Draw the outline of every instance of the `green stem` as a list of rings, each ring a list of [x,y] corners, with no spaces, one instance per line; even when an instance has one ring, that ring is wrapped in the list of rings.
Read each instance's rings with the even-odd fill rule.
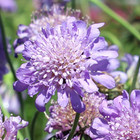
[[[140,55],[139,58],[135,71],[133,79],[131,88],[130,89],[130,93],[134,88],[135,90],[135,86],[137,81],[137,77],[139,72],[140,64]]]
[[[2,38],[3,46],[6,58],[9,65],[12,73],[15,81],[17,80],[14,68],[10,59],[9,54],[7,50],[7,42],[6,41],[4,28],[1,16],[0,14],[0,33],[2,36]],[[23,108],[23,102],[22,98],[21,93],[17,92],[16,93],[19,99],[21,107],[21,113],[23,118],[23,111],[24,113]]]
[[[117,21],[123,26],[132,34],[139,40],[140,40],[140,33],[128,22],[120,16],[118,15],[108,7],[100,1],[98,0],[90,0],[91,2],[95,4],[104,11],[104,12]]]
[[[34,133],[35,123],[37,118],[39,114],[38,110],[37,113],[36,111],[32,121],[31,126],[30,132],[31,136],[31,140],[34,140]]]
[[[72,9],[76,9],[76,6],[75,1],[77,0],[72,0],[71,3],[71,5]]]
[[[2,111],[3,115],[9,118],[10,116],[9,112],[4,108],[3,103],[1,96],[0,97],[0,107]],[[17,138],[18,139],[23,140],[24,139],[20,131],[18,131]]]
[[[79,119],[80,115],[80,113],[76,113],[76,114],[73,126],[71,130],[67,140],[71,140],[73,136],[75,131],[78,124]]]

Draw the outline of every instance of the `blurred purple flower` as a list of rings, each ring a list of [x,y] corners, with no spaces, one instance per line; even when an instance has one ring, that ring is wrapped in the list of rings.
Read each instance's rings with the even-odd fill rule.
[[[72,127],[76,113],[77,112],[73,111],[71,104],[69,103],[66,108],[61,107],[58,103],[54,103],[53,101],[52,106],[50,106],[50,116],[48,117],[48,121],[46,125],[45,132],[46,130],[49,134],[50,133],[54,130],[58,130],[57,134],[56,132],[56,137],[59,139],[64,139],[65,135],[66,137],[67,135],[72,128]],[[84,105],[85,103],[86,109],[86,110],[80,114],[80,116],[77,128],[75,133],[79,134],[75,139],[80,137],[81,135],[85,134],[92,138],[93,138],[93,136],[89,129],[94,118],[99,117],[101,117],[101,115],[99,112],[99,106],[104,99],[105,99],[105,95],[97,92],[97,93],[90,94],[86,94],[85,97],[82,98]]]
[[[37,10],[43,9],[44,10],[48,10],[55,4],[59,5],[60,6],[65,6],[67,2],[71,1],[69,0],[58,0],[60,1],[56,0],[34,0],[34,5]]]
[[[8,11],[13,12],[17,10],[17,6],[15,0],[0,0],[0,9],[2,9],[4,11]]]
[[[80,13],[80,11],[72,11],[68,9],[67,9],[65,13],[64,8],[61,7],[61,9],[58,5],[53,5],[49,11],[35,12],[33,15],[31,24],[28,26],[20,24],[18,28],[17,34],[19,38],[15,40],[13,46],[14,44],[15,52],[16,54],[21,53],[24,49],[24,43],[28,40],[35,41],[37,38],[37,36],[40,32],[41,34],[42,29],[44,29],[46,28],[48,24],[53,27],[60,24],[65,21],[69,19],[71,15],[72,17],[73,15],[73,19],[79,19]]]
[[[119,96],[114,99],[113,101],[109,101],[105,100],[103,101],[99,108],[101,114],[103,115],[104,119],[102,118],[95,118],[92,125],[91,130],[91,131],[96,137],[96,139],[107,140],[120,140],[118,139],[125,140],[127,139],[132,140],[136,140],[140,139],[140,96],[140,90],[134,90],[131,92],[130,99],[129,98],[129,94],[125,91],[123,91],[123,96]]]
[[[93,24],[87,28],[87,24],[83,21],[76,21],[71,18],[66,22],[64,22],[60,25],[56,26],[53,28],[48,25],[46,29],[42,29],[42,34],[39,34],[36,41],[32,42],[28,40],[25,44],[25,49],[23,52],[23,56],[27,61],[27,63],[22,64],[20,68],[17,70],[16,75],[18,79],[14,84],[14,88],[18,91],[22,91],[28,88],[28,94],[32,97],[38,93],[36,100],[36,106],[39,111],[45,111],[45,105],[55,93],[57,91],[58,98],[58,102],[61,106],[65,107],[68,102],[68,97],[70,97],[73,109],[77,112],[81,113],[86,109],[83,103],[80,98],[84,96],[83,88],[87,93],[92,93],[99,90],[95,82],[99,83],[109,89],[115,88],[115,81],[112,77],[105,73],[110,59],[115,58],[119,55],[116,51],[110,50],[106,47],[106,42],[103,37],[99,37],[100,33],[99,28],[103,26],[103,23]]]
[[[138,62],[139,56],[135,55],[133,56],[130,54],[125,54],[125,56],[120,60],[125,63],[126,63],[127,66],[125,70],[129,80],[133,80],[132,79],[134,76],[134,72],[136,69],[136,67]],[[140,68],[139,71],[136,84],[136,88],[140,88]]]
[[[20,104],[17,96],[14,92],[13,90],[9,89],[6,85],[2,84],[0,87],[0,95],[3,101],[3,106],[10,112],[16,114],[18,114],[20,109]]]
[[[1,107],[0,110],[0,137],[1,139],[4,134],[4,128],[3,119],[3,115],[1,111]]]
[[[8,71],[6,67],[6,64],[7,60],[6,59],[4,50],[3,45],[1,31],[1,27],[0,30],[0,84],[1,84],[3,77],[3,75],[7,73]]]
[[[18,130],[23,128],[27,126],[28,124],[28,122],[23,120],[22,120],[20,116],[15,117],[5,118],[5,120],[3,123],[3,116],[1,112],[1,108],[0,111],[0,125],[1,123],[0,128],[0,130],[3,130],[1,131],[0,132],[0,138],[3,138],[4,136],[4,140],[16,140]]]

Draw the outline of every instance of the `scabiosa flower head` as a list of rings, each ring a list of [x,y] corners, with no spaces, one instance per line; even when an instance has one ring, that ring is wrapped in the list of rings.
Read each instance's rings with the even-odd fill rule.
[[[12,12],[16,11],[17,8],[15,0],[0,0],[0,9],[2,9],[4,11],[8,11]]]
[[[70,101],[66,108],[61,107],[58,103],[54,102],[53,102],[51,107],[50,108],[50,116],[48,117],[48,121],[46,125],[45,131],[50,132],[55,129],[59,131],[57,134],[57,137],[61,138],[60,139],[64,137],[68,134],[72,127],[74,122],[74,120],[76,113],[72,108]],[[75,133],[79,134],[77,135],[79,136],[83,133],[92,137],[92,136],[90,133],[89,129],[94,118],[97,117],[101,117],[101,115],[99,112],[98,108],[101,103],[105,98],[105,95],[97,92],[98,93],[89,94],[85,94],[85,97],[83,97],[83,101],[86,107],[86,110],[80,114],[80,116],[77,128]]]
[[[57,6],[59,5],[53,5],[49,11],[44,11],[38,12],[40,11],[34,12],[34,13],[32,17],[32,21],[30,25],[28,26],[20,24],[18,28],[17,34],[19,38],[14,41],[15,54],[16,53],[22,53],[22,52],[24,49],[24,45],[25,41],[29,40],[34,41],[37,39],[37,35],[40,33],[41,33],[42,28],[45,29],[48,23],[51,27],[58,25],[67,20],[72,16],[74,20],[79,19],[80,15],[80,11],[72,11],[69,9],[66,10],[66,12],[64,12],[64,8],[62,7]]]
[[[36,106],[39,111],[45,111],[45,105],[50,99],[52,95],[54,95],[57,89],[58,102],[61,106],[65,107],[68,102],[68,97],[70,97],[73,109],[77,112],[81,112],[85,110],[85,106],[81,101],[80,96],[83,97],[84,93],[82,89],[89,93],[92,93],[99,90],[94,81],[101,84],[110,89],[115,87],[115,82],[113,78],[105,73],[103,72],[107,70],[107,67],[110,59],[115,58],[119,55],[116,51],[108,50],[106,46],[106,43],[103,37],[99,37],[100,32],[98,28],[104,25],[102,24],[104,23],[94,24],[88,27],[84,21],[72,21],[73,17],[72,19],[66,22],[53,28],[49,26],[45,30],[43,29],[41,34],[38,36],[38,40],[34,42],[29,41],[25,43],[25,49],[23,52],[23,57],[28,61],[25,63],[18,69],[16,74],[18,79],[14,84],[15,90],[20,91],[24,90],[28,87],[28,93],[31,97],[38,93],[39,93],[36,99]]]
[[[91,130],[98,140],[98,138],[105,140],[127,140],[125,139],[132,140],[139,140],[140,138],[140,95],[140,90],[133,90],[130,96],[130,100],[129,98],[129,94],[125,91],[123,91],[123,96],[119,96],[114,99],[113,101],[109,101],[105,100],[103,101],[99,108],[101,114],[103,115],[104,119],[98,118],[94,119],[91,129]]]
[[[5,118],[5,120],[3,123],[3,116],[1,112],[1,108],[0,111],[0,138],[3,138],[4,136],[4,140],[16,140],[17,138],[17,134],[18,130],[23,128],[27,126],[28,124],[28,122],[23,120],[22,120],[20,116],[15,117]]]

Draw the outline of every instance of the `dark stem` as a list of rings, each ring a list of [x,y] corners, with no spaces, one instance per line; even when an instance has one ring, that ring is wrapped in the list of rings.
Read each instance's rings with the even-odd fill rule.
[[[34,133],[35,123],[39,114],[38,110],[37,113],[36,111],[32,121],[31,126],[30,132],[31,138],[31,140],[34,140]]]
[[[6,58],[9,65],[12,73],[15,81],[17,80],[14,68],[10,59],[9,54],[7,50],[8,48],[7,49],[7,44],[5,34],[4,28],[1,16],[0,14],[0,33],[2,36],[2,38],[3,46]],[[17,92],[16,93],[19,99],[21,107],[21,113],[23,117],[23,102],[22,98],[21,93]]]
[[[75,131],[78,124],[79,119],[80,115],[80,113],[76,113],[76,114],[73,126],[71,130],[67,140],[71,140],[73,136]]]
[[[139,72],[140,64],[140,55],[139,58],[135,71],[133,79],[131,88],[130,89],[130,93],[134,88],[135,90],[135,86],[137,81],[137,77]]]
[[[77,0],[71,0],[71,5],[72,9],[76,9],[76,6],[75,1]]]

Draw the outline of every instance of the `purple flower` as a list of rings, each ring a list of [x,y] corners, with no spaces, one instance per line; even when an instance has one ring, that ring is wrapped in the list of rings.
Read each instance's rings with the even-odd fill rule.
[[[0,137],[1,139],[4,134],[4,128],[3,119],[3,115],[1,111],[1,108],[0,111]]]
[[[129,98],[129,94],[125,91],[123,91],[123,96],[119,96],[114,99],[113,101],[109,101],[105,100],[103,101],[99,108],[100,112],[104,118],[98,118],[94,119],[91,129],[92,133],[96,136],[96,139],[111,140],[117,140],[121,139],[122,140],[130,139],[132,140],[136,140],[140,139],[140,96],[140,90],[134,90],[131,92],[130,99]]]
[[[14,92],[14,91],[8,88],[8,86],[4,85],[3,83],[0,87],[0,95],[3,101],[3,104],[4,108],[10,112],[15,113],[13,114],[18,114],[20,109],[20,103],[17,96]]]
[[[45,132],[46,130],[49,134],[50,133],[54,130],[58,130],[57,134],[56,132],[56,137],[59,139],[64,139],[64,138],[69,132],[72,128],[72,127],[76,113],[77,112],[73,111],[71,103],[68,104],[66,108],[61,107],[58,103],[53,102],[52,105],[51,107],[50,105],[50,116],[48,117],[48,121],[46,125]],[[80,114],[80,116],[77,128],[75,133],[79,134],[78,137],[79,137],[84,134],[85,134],[91,137],[92,138],[93,136],[91,132],[89,130],[91,129],[89,129],[94,118],[97,117],[101,117],[101,115],[99,112],[98,108],[101,103],[105,98],[105,95],[97,92],[98,93],[89,94],[85,94],[85,98],[84,96],[83,99],[82,99],[86,107],[86,110]]]
[[[113,78],[107,74],[105,72],[109,63],[109,60],[118,56],[118,52],[110,50],[106,47],[106,43],[103,37],[99,37],[100,32],[98,28],[102,27],[103,23],[94,24],[88,27],[84,21],[76,21],[72,18],[65,22],[60,25],[53,27],[47,26],[47,28],[42,30],[42,34],[39,34],[36,41],[32,42],[28,40],[25,44],[25,49],[23,52],[23,56],[27,61],[27,63],[22,64],[20,68],[17,70],[16,75],[18,79],[14,84],[14,88],[18,91],[22,91],[28,88],[28,94],[32,97],[38,93],[36,100],[36,106],[39,111],[45,111],[45,105],[57,91],[58,101],[59,104],[64,107],[68,104],[68,97],[70,97],[73,109],[77,112],[81,113],[86,109],[83,103],[80,98],[84,96],[83,88],[87,93],[92,93],[99,90],[96,83],[99,83],[106,87],[106,88],[111,89],[115,87],[115,82]]]
[[[0,111],[0,138],[3,138],[4,136],[4,140],[10,140],[8,139],[12,140],[16,140],[18,130],[23,128],[27,126],[28,124],[29,123],[25,121],[23,120],[22,120],[20,116],[15,117],[5,118],[5,120],[3,123],[3,116],[1,112],[1,108]]]
[[[72,12],[71,10],[67,9],[65,13],[64,10],[64,8],[57,6],[59,5],[55,5],[48,11],[41,11],[43,12],[39,13],[40,12],[34,13],[32,20],[32,23],[28,26],[20,24],[18,28],[17,34],[19,38],[15,40],[13,46],[14,44],[15,52],[16,54],[21,53],[24,49],[24,43],[28,40],[35,41],[37,38],[37,36],[40,32],[41,34],[42,29],[45,29],[48,25],[48,24],[53,27],[69,19],[71,17],[68,15],[74,16],[73,19],[73,20],[75,19],[76,21],[76,18],[79,19],[80,13],[79,11],[74,11]]]
[[[5,54],[3,46],[2,38],[1,31],[1,27],[0,30],[0,84],[2,82],[3,76],[3,75],[7,73],[8,69],[7,71],[6,65],[5,67],[7,61],[6,60]]]
[[[125,56],[120,60],[125,63],[126,63],[127,67],[126,66],[126,70],[125,70],[129,80],[132,80],[132,77],[134,77],[134,72],[136,68],[138,62],[139,56],[135,55],[133,56],[130,54],[125,54]],[[136,88],[140,88],[140,68],[139,71],[136,84]]]
[[[17,8],[15,0],[0,0],[0,9],[2,9],[4,11],[10,11],[11,12],[16,11]]]

